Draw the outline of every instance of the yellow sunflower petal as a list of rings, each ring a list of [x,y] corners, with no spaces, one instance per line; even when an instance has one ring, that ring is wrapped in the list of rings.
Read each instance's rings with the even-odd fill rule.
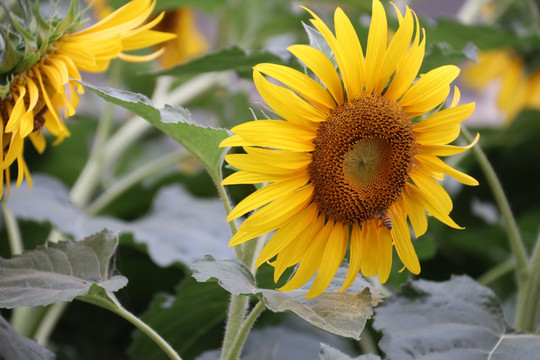
[[[437,200],[442,209],[448,213],[452,210],[453,206],[451,198],[441,185],[427,175],[423,174],[421,170],[417,168],[413,168],[409,173],[409,175],[417,187],[437,198]]]
[[[396,70],[398,66],[408,54],[413,34],[415,29],[414,26],[414,21],[412,11],[407,7],[406,13],[404,19],[400,24],[399,28],[390,43],[383,57],[379,75],[375,87],[375,93],[381,93],[386,86],[389,79]]]
[[[363,51],[355,30],[352,24],[341,8],[338,7],[335,12],[334,17],[336,39],[342,49],[347,49],[348,52],[356,55],[354,56],[346,56],[344,59],[344,64],[347,68],[346,73],[349,75],[346,81],[347,92],[349,99],[358,97],[362,93],[364,86],[364,74],[365,68]]]
[[[479,184],[477,180],[472,177],[453,168],[437,157],[433,155],[429,154],[417,154],[417,160],[424,164],[424,166],[432,169],[446,174],[452,177],[463,184],[471,186],[475,186]]]
[[[292,124],[290,122],[277,120],[258,120],[245,123],[232,128],[231,131],[235,133],[243,139],[247,141],[247,145],[257,144],[258,146],[279,149],[297,151],[311,151],[315,148],[312,142],[316,135],[316,132],[310,129]],[[231,142],[226,139],[219,146],[230,146]],[[238,137],[234,139],[238,142]]]
[[[259,184],[267,182],[276,182],[283,181],[303,175],[303,173],[292,172],[289,174],[275,174],[255,173],[247,171],[241,170],[232,174],[223,180],[221,184],[224,185],[249,184]]]
[[[290,88],[323,111],[327,112],[327,111],[337,106],[330,94],[317,82],[306,75],[294,69],[285,66],[274,64],[263,63],[255,66],[254,69],[255,70],[279,80],[284,84]]]
[[[271,174],[280,174],[285,175],[290,173],[292,169],[285,169],[280,167],[272,166],[271,163],[263,162],[260,158],[256,156],[252,156],[248,154],[230,154],[225,156],[225,160],[231,165],[238,168],[251,172]],[[302,167],[298,169],[307,168],[308,163]]]
[[[458,229],[464,229],[456,224],[449,216],[439,205],[436,198],[435,200],[426,193],[413,186],[409,184],[408,189],[411,196],[415,201],[428,211],[428,213],[436,218],[440,221],[451,227]]]
[[[303,256],[301,262],[292,278],[282,287],[278,290],[283,291],[290,291],[298,288],[307,282],[317,271],[321,263],[327,243],[334,227],[334,220],[329,220],[318,235],[313,239],[311,244]]]
[[[420,79],[408,89],[399,101],[399,103],[410,116],[416,116],[428,112],[443,102],[449,94],[450,90],[449,84],[459,75],[460,70],[456,66],[450,65],[446,65],[432,70],[425,74],[421,75]]]
[[[267,163],[279,168],[295,170],[306,167],[312,160],[312,154],[305,152],[298,152],[282,150],[265,149],[256,147],[243,147],[247,154],[257,158],[261,162]]]
[[[328,238],[321,260],[319,269],[316,278],[307,295],[306,298],[312,298],[321,294],[329,285],[337,271],[345,255],[348,246],[349,236],[349,226],[345,224],[335,223],[331,233]]]
[[[297,238],[299,234],[309,226],[311,226],[316,219],[318,211],[316,204],[312,204],[304,210],[295,215],[288,224],[278,230],[272,237],[264,247],[259,256],[256,262],[256,266],[258,267],[279,253],[283,249],[287,247],[291,242]]]
[[[475,106],[474,102],[457,106],[440,111],[413,126],[413,128],[416,133],[416,139],[420,144],[424,143],[431,144],[446,144],[456,139],[460,131],[460,127],[459,123],[463,121],[473,113]]]
[[[442,145],[418,145],[417,150],[422,153],[429,153],[438,156],[449,156],[461,153],[471,148],[478,142],[480,134],[478,132],[474,140],[469,145],[461,147],[462,146]]]
[[[269,82],[258,70],[254,69],[253,78],[258,91],[271,108],[279,115],[283,118],[292,123],[304,126],[311,126],[310,122],[320,122],[326,120],[326,114],[312,105],[303,100],[291,90],[282,87]]]
[[[403,206],[408,215],[416,238],[417,238],[424,234],[427,230],[428,225],[426,216],[424,208],[414,200],[411,196],[408,190],[408,184],[403,196]]]
[[[372,16],[369,31],[367,45],[365,66],[366,72],[366,76],[365,80],[366,84],[366,93],[371,93],[373,92],[378,81],[381,65],[386,51],[388,38],[387,33],[388,29],[386,15],[383,5],[377,0],[372,0]]]
[[[377,230],[378,226],[375,221],[369,221],[371,222],[364,223],[362,228],[363,248],[362,265],[361,269],[364,276],[369,276],[373,277],[377,274],[379,258]]]
[[[239,202],[229,214],[226,221],[231,221],[239,217],[256,208],[261,207],[273,201],[279,197],[284,197],[306,184],[309,180],[309,176],[305,176],[271,184],[264,187],[256,191]]]
[[[295,215],[309,204],[313,190],[313,186],[309,186],[299,189],[287,197],[278,199],[262,208],[256,212],[243,223],[239,228],[237,233],[230,240],[229,246],[233,246],[266,233],[268,233],[280,227],[288,222],[291,216]]]
[[[340,290],[342,291],[348,288],[354,281],[358,275],[360,271],[362,262],[363,250],[363,241],[365,241],[362,237],[362,231],[359,225],[356,223],[352,225],[350,240],[350,245],[349,266],[346,278]]]
[[[377,233],[378,243],[377,241],[379,263],[378,266],[378,277],[380,282],[384,283],[387,281],[391,271],[392,263],[392,239],[391,232],[383,226],[378,229]]]
[[[326,25],[317,15],[307,8],[305,8],[312,16],[311,22],[323,36],[331,49],[334,55],[340,71],[344,86],[349,98],[353,97],[356,92],[355,89],[359,86],[352,81],[351,66],[348,59],[347,53],[348,53],[347,49],[344,49],[341,44]]]
[[[407,56],[397,66],[396,72],[389,86],[384,95],[387,98],[395,100],[399,99],[411,85],[416,77],[423,61],[425,49],[425,34],[422,28],[422,40],[419,44],[420,38],[420,30],[416,31],[415,39]],[[416,28],[420,29],[417,18],[415,16]]]
[[[293,242],[289,243],[286,248],[279,253],[275,262],[274,281],[277,282],[287,268],[296,264],[301,261],[308,248],[312,243],[314,238],[321,232],[325,224],[325,216],[318,216],[316,220],[303,232],[296,237]]]
[[[337,104],[343,104],[343,91],[341,81],[337,72],[329,59],[319,50],[306,45],[293,45],[287,49],[307,66],[321,81],[325,85]]]
[[[405,216],[401,215],[393,217],[394,226],[391,232],[395,247],[399,257],[405,266],[412,274],[420,274],[420,266],[418,258],[410,238],[409,228],[407,224]],[[403,209],[400,204],[396,203],[391,211],[397,214],[403,214]]]

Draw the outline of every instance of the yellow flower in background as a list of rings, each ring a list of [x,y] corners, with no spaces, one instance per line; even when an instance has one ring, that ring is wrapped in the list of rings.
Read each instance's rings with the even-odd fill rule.
[[[161,21],[154,29],[160,31],[175,34],[176,37],[159,45],[164,48],[164,53],[159,58],[160,65],[165,68],[173,66],[186,60],[202,54],[208,49],[208,43],[199,29],[197,25],[195,13],[191,9],[185,8],[180,8],[175,10],[167,11]],[[101,19],[105,17],[114,10],[107,5],[107,0],[86,0],[87,4],[92,4],[96,18]]]
[[[0,188],[6,182],[9,190],[9,168],[17,160],[18,168],[17,187],[26,176],[31,185],[30,175],[23,156],[24,140],[28,137],[39,152],[44,150],[46,144],[40,129],[44,128],[57,137],[56,144],[70,134],[62,119],[73,115],[78,102],[78,95],[84,92],[83,87],[75,81],[81,79],[80,71],[99,72],[106,70],[111,60],[119,57],[127,61],[138,62],[151,60],[160,55],[162,50],[143,56],[128,55],[124,52],[155,45],[174,38],[175,35],[152,30],[162,18],[162,13],[150,22],[146,23],[155,5],[155,1],[147,0],[133,0],[92,26],[76,31],[81,23],[77,2],[73,0],[67,16],[60,19],[56,18],[44,20],[39,13],[39,9],[27,4],[27,9],[33,9],[32,18],[18,18],[16,13],[9,13],[11,22],[0,27],[0,34],[7,45],[0,54],[0,77],[7,80],[0,83],[0,112],[3,124],[0,128],[3,151],[1,155]],[[19,51],[22,43],[24,51]]]
[[[226,155],[226,162],[240,170],[225,179],[223,185],[269,183],[240,202],[230,213],[227,220],[232,221],[253,210],[259,209],[244,221],[229,243],[234,246],[277,229],[257,259],[257,266],[273,259],[274,281],[278,280],[287,268],[299,264],[293,277],[279,290],[294,290],[317,274],[307,297],[314,297],[326,290],[349,248],[349,269],[342,290],[350,286],[360,271],[366,276],[378,276],[381,282],[386,282],[391,270],[393,247],[408,270],[414,274],[420,273],[420,265],[411,241],[408,220],[417,238],[427,231],[426,212],[453,228],[461,228],[448,216],[453,206],[450,198],[438,181],[446,174],[467,185],[478,185],[475,179],[447,165],[438,157],[461,153],[475,144],[463,147],[447,145],[459,136],[461,122],[473,113],[474,103],[458,105],[460,94],[456,87],[450,108],[432,113],[449,95],[451,82],[459,75],[459,69],[454,66],[442,66],[422,75],[415,81],[424,56],[425,36],[414,13],[408,7],[404,15],[396,9],[400,25],[389,43],[386,13],[380,1],[374,0],[365,57],[353,25],[339,7],[334,14],[335,34],[311,11],[313,25],[324,37],[333,53],[339,72],[327,56],[317,49],[306,45],[294,45],[288,48],[318,79],[314,80],[302,72],[284,66],[264,63],[254,67],[254,81],[259,92],[276,114],[284,120],[274,119],[248,122],[232,128],[233,135],[222,142],[221,147],[240,146],[244,153]]]
[[[524,109],[540,109],[540,69],[531,72],[526,69],[524,58],[509,50],[492,50],[478,53],[478,62],[467,67],[464,71],[464,80],[467,85],[478,90],[484,90],[491,84],[496,81],[500,81],[497,103],[498,108],[503,111],[506,124],[508,124]]]
[[[159,30],[176,34],[177,37],[168,41],[163,44],[165,50],[163,55],[159,59],[161,66],[165,68],[170,67],[182,62],[187,59],[200,55],[208,50],[208,44],[205,38],[199,30],[196,21],[195,13],[190,9],[182,8],[172,11],[167,11],[164,18],[157,27]]]

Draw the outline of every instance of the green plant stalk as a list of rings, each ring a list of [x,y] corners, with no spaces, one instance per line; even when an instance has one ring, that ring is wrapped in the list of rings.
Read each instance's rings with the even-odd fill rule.
[[[146,164],[120,179],[110,186],[107,190],[91,203],[87,206],[85,210],[88,215],[93,216],[99,213],[119,196],[136,184],[153,175],[177,163],[178,163],[188,155],[185,150],[182,149],[165,155],[160,158]]]
[[[477,281],[479,284],[486,286],[490,284],[501,277],[509,273],[515,269],[515,258],[510,258],[487,271],[478,278]]]
[[[231,297],[221,355],[221,359],[226,359],[234,348],[239,354],[244,343],[247,333],[244,335],[240,334],[244,324],[244,320],[249,302],[248,296],[242,295],[231,295]],[[259,243],[261,240],[259,237],[256,241],[252,240],[245,243],[240,246],[235,246],[235,251],[238,259],[247,266],[255,276],[255,270],[254,265],[255,259],[255,255],[260,247]],[[220,184],[219,179],[214,179],[219,195],[224,205],[227,215],[232,211],[231,203],[224,186]],[[238,228],[234,220],[229,222],[232,235],[238,233]],[[237,340],[239,336],[245,336],[243,340]],[[237,350],[235,346],[241,346]],[[248,333],[251,327],[247,328]]]
[[[172,348],[168,342],[164,340],[161,336],[145,323],[122,306],[113,293],[107,291],[107,299],[99,297],[87,297],[79,298],[79,300],[87,302],[91,304],[96,305],[112,312],[120,316],[135,326],[149,337],[152,341],[158,345],[169,358],[173,360],[182,360],[176,351]]]
[[[92,195],[95,185],[95,179],[88,175],[101,170],[103,164],[105,160],[104,146],[110,134],[112,126],[114,106],[112,103],[107,102],[105,108],[99,121],[91,151],[86,164],[71,191],[70,196],[71,201],[77,206],[81,208],[85,207]],[[110,86],[115,88],[119,84],[120,78],[121,63],[117,60],[112,62],[109,73],[111,79]]]
[[[246,318],[244,322],[240,328],[238,333],[234,341],[231,346],[230,350],[228,354],[226,354],[225,359],[229,360],[233,360],[238,359],[248,334],[254,323],[259,316],[266,308],[263,301],[259,301]]]
[[[529,280],[530,274],[528,263],[527,252],[520,234],[517,224],[510,208],[510,206],[501,184],[491,164],[478,143],[472,149],[493,193],[496,202],[504,219],[507,235],[512,252],[515,258],[518,281],[518,303],[516,313],[515,325],[519,330],[523,324],[527,322],[526,317],[530,315],[523,312],[524,308],[528,300],[525,298]],[[473,138],[469,131],[462,125],[461,134],[468,142],[472,142]]]
[[[11,255],[21,255],[24,249],[21,236],[19,227],[16,219],[11,212],[8,207],[6,201],[2,201],[2,211],[6,227],[10,249]]]
[[[60,318],[65,311],[69,303],[64,302],[54,304],[48,307],[35,332],[33,337],[42,345],[47,347],[50,337]]]
[[[106,142],[103,146],[102,153],[104,154],[101,162],[88,161],[77,181],[81,183],[80,187],[77,191],[76,196],[72,196],[82,207],[86,206],[84,194],[91,194],[95,189],[103,172],[117,162],[127,150],[131,146],[147,132],[153,128],[151,124],[139,116],[134,116],[124,123]],[[170,77],[162,77],[158,78],[157,84],[152,98],[152,102],[156,108],[162,107],[166,104],[184,104],[192,100],[201,94],[216,86],[226,83],[230,78],[230,73],[205,73],[197,76],[171,91],[169,89],[173,79]]]
[[[535,331],[538,315],[540,299],[540,236],[538,236],[536,242],[531,259],[529,264],[530,268],[530,275],[527,282],[524,286],[524,292],[517,293],[522,296],[518,298],[518,305],[516,313],[516,327],[524,331],[529,332]]]

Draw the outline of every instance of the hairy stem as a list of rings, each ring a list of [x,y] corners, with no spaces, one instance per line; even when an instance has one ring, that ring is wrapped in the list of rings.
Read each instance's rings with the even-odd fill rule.
[[[259,316],[265,309],[264,303],[261,300],[252,310],[246,318],[244,322],[240,328],[238,333],[234,341],[231,346],[228,354],[226,354],[224,358],[228,360],[233,360],[238,359],[248,334],[254,323]]]
[[[81,300],[101,307],[117,314],[135,326],[151,339],[171,360],[181,360],[181,358],[168,342],[163,339],[158,333],[136,316],[123,307],[116,298],[113,293],[106,291],[107,298],[94,296],[92,297],[87,296],[79,298]]]
[[[518,281],[518,302],[516,316],[515,325],[519,330],[527,322],[527,318],[530,314],[523,313],[525,308],[529,308],[526,289],[529,285],[530,272],[528,264],[527,253],[516,222],[511,210],[509,203],[501,184],[491,164],[478,143],[472,149],[491,189],[497,204],[502,214],[505,223],[505,227],[511,250],[515,258]],[[462,126],[462,135],[467,141],[472,142],[473,138],[468,130]]]
[[[537,239],[530,262],[530,275],[522,293],[517,294],[522,296],[518,299],[518,305],[516,313],[516,327],[524,331],[533,332],[535,329],[538,317],[540,298],[540,235]]]
[[[48,307],[47,310],[35,332],[34,337],[38,342],[44,346],[47,346],[50,337],[59,320],[65,311],[69,303],[64,302],[60,303],[54,304]]]

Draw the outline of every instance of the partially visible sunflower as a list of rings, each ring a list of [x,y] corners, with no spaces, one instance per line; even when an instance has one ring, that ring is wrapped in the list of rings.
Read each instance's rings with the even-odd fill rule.
[[[166,11],[162,20],[155,28],[155,30],[174,34],[177,36],[159,45],[165,49],[163,55],[158,59],[162,67],[167,68],[182,62],[188,59],[203,54],[208,48],[208,43],[197,25],[195,13],[190,8],[181,8],[174,10]],[[89,4],[93,5],[93,12],[98,19],[102,19],[114,10],[107,4],[107,0],[84,0]]]
[[[420,28],[415,14],[408,7],[404,15],[396,9],[400,25],[389,43],[386,13],[379,0],[374,0],[365,58],[354,27],[341,9],[337,8],[334,15],[335,34],[311,11],[312,23],[327,41],[339,69],[339,73],[329,58],[318,49],[304,45],[293,45],[287,49],[308,67],[319,80],[285,66],[264,63],[254,67],[254,79],[256,87],[269,106],[283,119],[251,121],[232,128],[233,135],[222,142],[220,147],[241,146],[245,153],[226,155],[226,162],[240,170],[223,180],[223,185],[269,183],[243,200],[232,210],[227,219],[231,221],[257,208],[256,212],[245,220],[229,243],[234,246],[277,229],[257,259],[257,266],[273,259],[274,279],[276,283],[287,268],[299,264],[294,275],[280,290],[294,290],[318,273],[306,297],[314,297],[326,290],[349,248],[349,269],[341,290],[349,287],[360,271],[366,276],[378,276],[381,282],[386,282],[391,270],[393,246],[407,270],[415,274],[420,273],[420,265],[412,243],[407,217],[417,238],[427,231],[426,212],[453,228],[460,228],[449,216],[453,202],[438,181],[446,174],[467,185],[478,185],[476,180],[446,164],[438,157],[461,153],[475,144],[464,147],[446,145],[458,138],[461,122],[473,113],[474,103],[459,105],[460,93],[456,87],[450,107],[432,114],[446,99],[450,91],[450,83],[460,74],[456,66],[443,66],[430,71],[415,80],[423,59],[425,44],[424,30]],[[281,82],[284,87],[266,79],[265,75]]]
[[[0,113],[2,121],[0,141],[3,150],[0,154],[0,197],[5,180],[9,190],[9,168],[17,160],[18,168],[17,187],[25,177],[31,186],[31,178],[23,156],[24,139],[28,137],[40,153],[45,149],[45,141],[41,131],[43,127],[57,137],[56,144],[70,134],[62,119],[73,115],[78,102],[78,95],[84,92],[83,87],[74,80],[81,80],[80,71],[99,72],[106,70],[111,60],[117,58],[133,62],[149,61],[159,56],[162,50],[143,56],[128,55],[124,52],[151,46],[172,39],[176,35],[152,30],[163,17],[162,13],[150,22],[146,23],[155,5],[155,0],[133,0],[94,25],[78,31],[82,24],[77,0],[73,0],[67,15],[42,18],[39,8],[28,0],[13,3],[18,9],[8,9],[0,2],[7,14],[5,21],[0,27],[0,83]],[[63,116],[59,115],[62,108]]]
[[[478,56],[478,62],[470,65],[464,69],[464,80],[466,84],[475,89],[480,90],[484,90],[495,81],[500,81],[497,101],[497,105],[504,113],[505,122],[508,124],[524,109],[540,109],[540,67],[531,71],[527,66],[525,59],[514,51],[510,50],[492,50],[480,52]]]

